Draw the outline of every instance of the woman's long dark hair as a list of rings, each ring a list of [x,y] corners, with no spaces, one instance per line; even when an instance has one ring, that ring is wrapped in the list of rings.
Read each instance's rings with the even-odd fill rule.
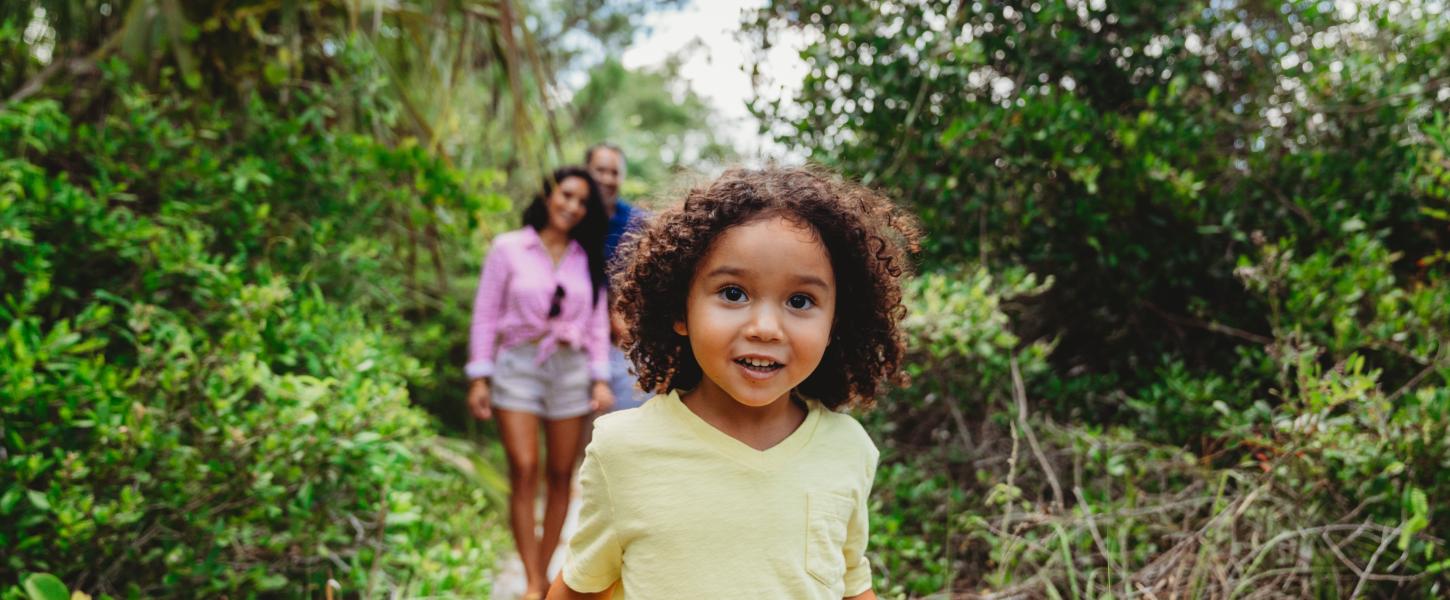
[[[585,204],[586,212],[582,220],[569,231],[569,238],[579,243],[586,252],[594,295],[594,303],[598,302],[607,283],[605,272],[604,241],[607,233],[608,223],[599,186],[585,168],[576,166],[563,166],[543,178],[540,191],[523,213],[523,224],[541,232],[549,220],[547,200],[561,182],[570,177],[577,177],[586,182],[589,191]]]

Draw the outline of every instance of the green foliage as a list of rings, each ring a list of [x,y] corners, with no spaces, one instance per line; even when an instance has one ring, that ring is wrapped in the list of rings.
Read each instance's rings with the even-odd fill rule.
[[[510,107],[522,121],[525,102],[547,79],[530,38],[520,39],[513,33],[520,17],[511,3],[469,3],[452,0],[395,3],[369,7],[335,0],[301,3],[152,0],[23,0],[0,5],[0,24],[32,32],[17,40],[31,56],[44,56],[41,60],[0,65],[0,81],[16,78],[27,84],[4,88],[6,97],[24,99],[50,86],[79,88],[85,98],[94,92],[95,65],[113,59],[124,62],[144,83],[178,82],[186,93],[238,107],[259,94],[271,100],[288,100],[296,89],[315,89],[345,80],[369,90],[343,89],[335,99],[342,123],[380,138],[411,135],[433,150],[457,115],[453,112],[455,89],[480,82],[513,102],[494,101],[495,113]],[[366,65],[356,61],[358,50],[366,54]],[[431,95],[416,94],[417,89],[441,90]]]
[[[1387,519],[1400,517],[1399,497],[1427,493],[1439,498],[1450,494],[1450,479],[1442,474],[1450,459],[1446,433],[1450,430],[1450,327],[1450,281],[1436,273],[1407,286],[1391,270],[1395,258],[1378,239],[1359,233],[1343,247],[1296,260],[1280,245],[1265,245],[1258,263],[1247,262],[1238,270],[1248,287],[1266,295],[1275,312],[1271,320],[1278,335],[1266,352],[1277,366],[1284,401],[1272,417],[1272,427],[1261,428],[1266,449],[1288,456],[1304,481],[1324,480],[1337,482],[1336,492]],[[1387,352],[1413,363],[1416,370],[1401,374],[1371,368],[1367,357]],[[1436,522],[1436,536],[1444,536],[1446,521]],[[1413,511],[1428,516],[1427,508]]]
[[[1039,283],[1034,276],[1020,271],[997,278],[980,268],[949,272],[931,272],[909,282],[904,299],[910,309],[903,325],[908,341],[908,360],[904,367],[912,385],[892,392],[883,409],[869,414],[873,426],[885,436],[911,443],[943,439],[951,435],[953,423],[964,427],[966,420],[980,420],[995,406],[1010,404],[1014,391],[1013,368],[1032,376],[1045,373],[1051,345],[1042,341],[1024,345],[1012,332],[1004,306],[1045,292],[1052,282]]]
[[[1014,374],[1043,375],[1050,344],[1043,342],[1024,344],[1011,331],[1007,308],[1045,292],[1052,285],[1020,270],[996,278],[983,268],[963,268],[955,271],[925,273],[908,284],[905,298],[909,311],[903,326],[908,337],[907,373],[913,378],[910,386],[896,390],[874,411],[864,416],[867,427],[881,436],[882,466],[878,469],[872,504],[872,538],[878,593],[892,598],[904,594],[919,596],[942,588],[955,576],[951,554],[944,550],[965,541],[960,515],[982,500],[973,494],[982,484],[968,468],[979,452],[998,440],[980,437],[992,408],[1010,403],[1014,393]]]
[[[518,182],[512,196],[531,194],[538,175],[556,165],[575,161],[587,140],[559,117],[555,73],[570,70],[586,71],[602,62],[601,46],[613,56],[639,32],[645,13],[679,6],[679,0],[498,1],[419,0],[368,5],[351,1],[289,2],[174,0],[18,0],[0,4],[0,97],[10,101],[42,96],[67,98],[66,113],[94,111],[109,101],[98,79],[109,61],[123,62],[135,80],[154,86],[175,85],[170,93],[221,103],[239,112],[248,102],[286,103],[300,93],[328,90],[333,110],[327,125],[337,131],[359,133],[391,146],[414,142],[428,155],[470,173],[501,172],[500,183]],[[666,93],[662,87],[642,91]]]
[[[582,161],[583,150],[596,141],[606,140],[619,145],[627,154],[628,174],[622,194],[631,197],[648,196],[665,188],[671,177],[682,171],[700,171],[705,165],[728,163],[736,157],[719,132],[720,123],[714,121],[711,108],[706,101],[684,86],[678,75],[682,56],[675,56],[657,69],[630,70],[613,60],[607,60],[590,71],[588,83],[570,99],[579,157],[564,156],[567,161]]]
[[[1042,342],[1023,344],[1012,332],[1012,318],[1049,288],[1019,270],[999,282],[980,268],[927,273],[911,284],[908,295],[911,387],[899,391],[866,421],[884,449],[872,505],[878,590],[884,597],[916,597],[944,589],[985,588],[1057,597],[1099,597],[1151,591],[1243,595],[1272,580],[1330,598],[1391,590],[1359,575],[1380,568],[1417,594],[1435,594],[1448,560],[1446,506],[1433,500],[1450,496],[1450,321],[1450,282],[1433,271],[1409,284],[1393,268],[1396,258],[1377,237],[1360,231],[1341,246],[1296,259],[1288,242],[1261,245],[1257,259],[1243,259],[1236,275],[1269,307],[1273,339],[1267,346],[1243,348],[1233,374],[1195,373],[1175,359],[1155,368],[1153,383],[1124,398],[1124,409],[1137,416],[1137,430],[1086,423],[1064,427],[1030,414],[1024,393],[1053,378]],[[1389,351],[1417,366],[1414,372],[1392,376],[1370,367],[1366,355]],[[1208,451],[1199,456],[1170,442],[1199,435]],[[1292,565],[1310,559],[1316,567],[1297,580]],[[1271,379],[1263,389],[1240,382]],[[1160,576],[1165,570],[1181,573],[1179,580]]]
[[[494,521],[506,483],[472,442],[438,436],[428,410],[452,425],[459,421],[469,301],[488,239],[516,224],[509,197],[530,194],[545,157],[576,141],[554,121],[551,65],[587,68],[592,41],[616,50],[631,37],[644,10],[675,5],[674,0],[572,3],[424,1],[363,6],[353,2],[180,2],[173,0],[35,0],[0,4],[0,374],[0,598],[21,598],[52,579],[75,590],[129,597],[318,597],[326,584],[346,596],[483,597],[504,529]],[[683,116],[651,104],[684,136]],[[538,7],[561,8],[557,22],[530,13]]]
[[[909,541],[886,541],[884,589],[895,595],[964,588],[1037,597],[1172,596],[1248,597],[1291,589],[1304,596],[1443,595],[1446,552],[1446,395],[1450,385],[1450,286],[1444,261],[1450,242],[1450,140],[1446,133],[1450,32],[1438,3],[961,2],[771,2],[748,24],[763,50],[783,38],[802,39],[809,75],[792,98],[762,97],[754,107],[784,143],[800,143],[811,157],[895,194],[917,210],[926,226],[926,275],[911,299],[914,387],[896,396],[870,424],[884,446],[882,519],[910,514]],[[996,299],[973,271],[1035,274],[1053,282],[1050,288]],[[979,312],[998,305],[1004,316],[984,320]],[[1015,355],[1023,383],[1010,382]]]
[[[1009,365],[1014,356],[1031,365],[1028,374],[1038,374],[1046,365],[1042,362],[1052,348],[1042,341],[1024,345],[1011,331],[1009,319],[1003,308],[1004,298],[1015,300],[1045,293],[1053,285],[1050,279],[1039,284],[1035,275],[1018,270],[996,279],[982,266],[974,270],[962,269],[952,272],[931,272],[908,283],[906,298],[912,309],[902,325],[911,340],[909,350],[924,360],[908,365],[908,375],[919,378],[929,373],[951,373],[951,385],[968,384],[970,388],[955,391],[957,397],[973,397],[986,404],[1010,394]]]
[[[1014,329],[1026,339],[1055,338],[1054,370],[1078,380],[1049,382],[1061,414],[1117,415],[1116,392],[1154,384],[1159,366],[1181,363],[1187,372],[1239,377],[1239,346],[1270,338],[1264,301],[1240,287],[1233,274],[1238,256],[1253,252],[1255,238],[1292,239],[1299,256],[1342,245],[1360,231],[1384,231],[1396,272],[1450,244],[1440,213],[1446,202],[1435,195],[1444,159],[1416,140],[1435,137],[1435,111],[1446,109],[1444,81],[1450,38],[1442,8],[1432,3],[1381,3],[1327,12],[1316,3],[1086,3],[1055,1],[945,4],[930,2],[779,2],[762,10],[752,25],[764,48],[785,31],[811,41],[801,54],[810,70],[798,94],[777,102],[762,100],[755,106],[787,143],[802,144],[812,157],[896,194],[918,210],[928,229],[926,251],[929,264],[981,263],[995,270],[1021,268],[1053,278],[1053,288],[1016,320]],[[1387,368],[1407,368],[1394,357],[1374,357]],[[1270,380],[1235,382],[1235,387],[1263,388]]]
[[[1450,224],[1450,125],[1444,112],[1436,112],[1432,121],[1424,124],[1421,129],[1425,137],[1425,143],[1420,144],[1416,168],[1409,175],[1413,185],[1430,200],[1421,210],[1430,219]],[[1421,259],[1418,265],[1428,267],[1450,259],[1450,252],[1441,249]]]
[[[945,477],[918,471],[917,466],[895,461],[888,455],[876,474],[871,505],[871,532],[870,541],[875,579],[875,590],[879,596],[893,597],[905,594],[920,596],[942,589],[951,573],[942,549],[950,534],[951,506],[961,506],[964,499],[959,491],[955,491]]]
[[[9,549],[0,566],[0,582],[31,570],[51,572],[77,589],[152,597],[317,593],[330,577],[352,593],[484,595],[497,537],[477,535],[495,505],[481,486],[483,464],[463,461],[436,440],[428,417],[409,403],[409,384],[424,379],[439,352],[414,352],[429,336],[412,337],[407,316],[431,314],[415,269],[449,235],[508,203],[470,190],[459,176],[412,144],[394,148],[326,128],[332,106],[308,97],[279,112],[252,101],[241,118],[127,85],[122,78],[115,86],[123,110],[95,124],[72,122],[54,101],[25,102],[0,111],[0,314],[5,325],[0,350],[0,473],[0,543]]]
[[[70,600],[70,595],[62,582],[54,576],[47,573],[40,573],[27,576],[21,586],[30,600]]]

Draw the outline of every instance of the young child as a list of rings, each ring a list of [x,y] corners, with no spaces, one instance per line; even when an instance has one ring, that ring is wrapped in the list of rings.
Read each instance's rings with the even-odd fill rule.
[[[730,170],[707,187],[691,190],[681,205],[658,214],[627,242],[613,282],[626,327],[625,343],[643,388],[659,393],[639,408],[600,417],[580,473],[582,492],[578,531],[568,545],[567,562],[548,595],[552,599],[623,597],[633,600],[693,598],[874,598],[867,551],[867,502],[879,453],[859,423],[836,410],[871,404],[880,384],[895,377],[904,348],[898,326],[902,314],[900,281],[906,269],[905,247],[914,250],[918,233],[912,221],[880,195],[812,169]]]

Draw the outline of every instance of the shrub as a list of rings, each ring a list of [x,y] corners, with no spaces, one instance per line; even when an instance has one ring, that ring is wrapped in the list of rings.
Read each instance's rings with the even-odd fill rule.
[[[1010,334],[1011,320],[1003,309],[1042,291],[1028,279],[999,287],[981,269],[960,277],[930,272],[911,285],[908,326],[914,382],[866,420],[884,449],[872,507],[879,592],[886,597],[918,596],[944,589],[993,589],[1004,595],[1095,597],[1144,593],[1256,597],[1287,589],[1306,596],[1347,597],[1353,594],[1434,596],[1443,590],[1450,565],[1446,508],[1435,500],[1450,496],[1450,389],[1442,383],[1450,380],[1450,282],[1432,272],[1409,284],[1391,269],[1397,257],[1373,236],[1362,232],[1341,247],[1296,260],[1287,242],[1261,245],[1258,259],[1244,259],[1238,271],[1248,290],[1274,309],[1269,319],[1276,337],[1266,346],[1243,350],[1240,367],[1277,383],[1261,391],[1215,374],[1193,373],[1174,360],[1157,369],[1158,382],[1124,402],[1143,417],[1137,430],[1091,423],[1057,424],[1028,393],[1048,379],[1045,343],[1026,345]],[[1392,380],[1365,357],[1387,348],[1421,367]],[[1170,442],[1193,430],[1208,438],[1201,455]]]
[[[924,249],[929,268],[979,263],[997,273],[1022,268],[1054,280],[1053,287],[1014,316],[1013,331],[1028,340],[1053,339],[1052,372],[1037,388],[1058,418],[1133,423],[1151,436],[1181,444],[1214,443],[1185,420],[1216,414],[1211,402],[1187,407],[1187,416],[1160,409],[1124,411],[1126,397],[1153,404],[1163,398],[1164,379],[1187,375],[1227,386],[1229,408],[1245,407],[1279,381],[1242,353],[1272,337],[1265,297],[1245,290],[1233,276],[1238,256],[1255,251],[1255,239],[1290,240],[1300,258],[1350,243],[1357,232],[1380,232],[1392,272],[1403,279],[1450,246],[1445,145],[1443,73],[1449,65],[1450,27],[1433,3],[1372,3],[1330,12],[1313,3],[1083,3],[1059,1],[961,4],[911,0],[889,3],[769,2],[749,25],[763,49],[783,33],[809,40],[801,55],[808,69],[791,98],[755,104],[784,143],[802,145],[812,158],[882,188],[918,211],[926,229]],[[1398,376],[1417,368],[1390,351],[1366,357],[1374,367]]]
[[[943,549],[962,542],[964,533],[956,517],[981,499],[976,494],[982,484],[968,467],[986,449],[1000,444],[999,429],[986,421],[1013,402],[1015,375],[1033,377],[1043,374],[1051,344],[1044,342],[1024,343],[1011,332],[1007,307],[1044,291],[1052,285],[1020,270],[995,277],[982,267],[925,273],[908,284],[905,296],[909,314],[902,324],[908,336],[908,360],[905,367],[913,382],[908,387],[892,391],[890,398],[864,417],[868,429],[879,438],[882,455],[872,502],[872,538],[878,593],[888,596],[906,594],[921,595],[944,587],[960,568]]]
[[[468,191],[461,177],[411,145],[395,148],[327,130],[328,104],[315,96],[273,111],[253,102],[239,119],[117,82],[121,110],[95,123],[73,123],[53,100],[25,102],[0,109],[0,334],[0,547],[0,582],[18,582],[23,573],[45,571],[82,591],[152,597],[315,595],[331,577],[348,593],[482,596],[499,534],[483,534],[497,500],[487,495],[488,467],[436,436],[430,417],[409,403],[409,382],[425,381],[430,371],[418,357],[409,316],[426,297],[411,274],[427,253],[429,229],[464,228],[498,199]]]

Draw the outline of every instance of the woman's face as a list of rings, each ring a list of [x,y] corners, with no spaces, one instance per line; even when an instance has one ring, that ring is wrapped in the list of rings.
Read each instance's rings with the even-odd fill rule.
[[[546,200],[546,207],[548,214],[548,220],[547,227],[566,233],[572,230],[585,216],[587,209],[586,203],[589,193],[589,186],[583,178],[577,177],[566,177],[556,185],[553,191]]]

